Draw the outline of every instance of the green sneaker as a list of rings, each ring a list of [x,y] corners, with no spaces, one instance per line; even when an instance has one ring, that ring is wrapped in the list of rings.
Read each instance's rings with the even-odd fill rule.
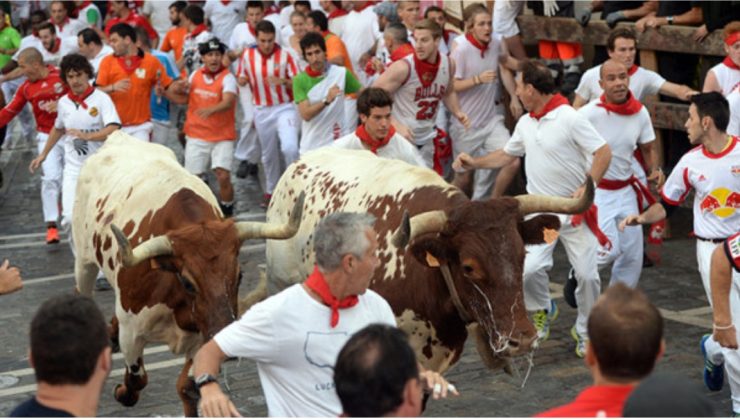
[[[538,310],[533,315],[533,323],[537,331],[538,341],[543,342],[549,338],[550,328],[550,323],[556,320],[559,314],[559,309],[553,300],[551,300],[551,304],[549,310]]]
[[[575,326],[573,326],[570,331],[572,337],[576,342],[575,352],[578,357],[582,359],[585,355],[586,349],[587,338],[582,337],[576,330]]]

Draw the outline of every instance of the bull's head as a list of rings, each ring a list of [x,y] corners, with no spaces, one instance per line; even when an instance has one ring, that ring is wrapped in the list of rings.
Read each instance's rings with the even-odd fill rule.
[[[522,279],[525,250],[524,245],[550,242],[556,237],[560,224],[558,216],[545,214],[524,220],[525,215],[533,213],[553,213],[576,214],[586,211],[593,200],[593,184],[590,178],[586,182],[586,191],[580,199],[528,195],[490,200],[485,202],[468,202],[448,212],[432,211],[416,215],[410,218],[406,215],[393,240],[395,247],[403,247],[411,241],[411,252],[421,264],[434,268],[439,268],[450,292],[450,298],[462,320],[477,329],[478,349],[489,368],[506,365],[500,361],[532,351],[537,333],[528,318],[524,305]]]
[[[286,224],[272,224],[257,222],[235,222],[231,220],[211,220],[178,228],[147,240],[132,248],[127,238],[117,226],[110,225],[119,246],[119,253],[123,267],[130,268],[149,261],[152,267],[172,273],[178,281],[176,294],[185,296],[179,303],[180,311],[174,310],[179,326],[191,324],[208,339],[237,318],[238,291],[241,277],[238,255],[242,242],[248,239],[288,239],[298,231],[302,215],[305,194],[301,193]]]

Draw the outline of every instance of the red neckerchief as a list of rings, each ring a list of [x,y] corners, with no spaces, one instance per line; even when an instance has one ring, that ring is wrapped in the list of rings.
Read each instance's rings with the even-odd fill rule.
[[[601,94],[600,101],[597,106],[605,108],[608,114],[610,112],[614,112],[617,114],[627,116],[633,115],[637,113],[641,110],[643,105],[636,99],[635,99],[633,94],[629,91],[627,99],[624,103],[620,104],[608,103],[607,104],[605,94]]]
[[[414,53],[414,47],[409,43],[405,43],[396,49],[390,54],[390,58],[391,62],[397,61],[409,55]]]
[[[571,219],[571,225],[575,227],[579,226],[584,220],[587,226],[596,237],[600,245],[605,248],[611,250],[612,244],[608,237],[603,233],[598,224],[598,207],[594,203],[585,213],[573,215]]]
[[[130,56],[116,57],[119,64],[127,74],[131,74],[138,68],[141,63],[142,59],[137,53],[136,55]],[[127,65],[126,60],[130,58],[130,65]]]
[[[225,69],[223,65],[220,65],[218,69],[214,72],[212,72],[204,65],[202,68],[203,74],[209,77],[214,80],[215,80],[218,75]]]
[[[569,103],[567,99],[559,93],[557,93],[552,97],[544,107],[541,112],[536,114],[533,112],[529,113],[530,117],[535,118],[533,119],[539,120],[551,111],[562,105],[568,105]]]
[[[481,59],[482,57],[483,59],[486,51],[487,51],[488,47],[488,43],[482,43],[477,40],[472,34],[469,33],[465,35],[466,39],[475,47],[480,50]]]
[[[198,35],[207,30],[207,26],[204,24],[198,24],[193,30],[189,36],[192,39],[196,38]]]
[[[432,64],[425,60],[423,61],[419,59],[415,53],[414,53],[413,57],[417,74],[420,81],[423,87],[429,87],[435,79],[441,63],[441,56],[439,52],[437,52],[436,62]]]
[[[732,69],[736,70],[740,70],[740,66],[739,66],[733,62],[729,56],[726,56],[724,60],[723,59],[723,64]]]
[[[57,37],[57,38],[54,39],[54,43],[51,50],[47,50],[52,53],[56,53],[60,50],[61,44],[61,39]]]
[[[354,10],[359,13],[360,13],[366,9],[367,8],[373,5],[375,3],[372,1],[366,1],[366,2],[363,6],[358,9]]]
[[[232,1],[228,0],[221,0],[221,2],[224,6],[228,6],[228,4]]]
[[[305,71],[307,75],[313,78],[320,77],[324,75],[324,73],[327,69],[327,65],[325,63],[324,70],[324,71],[320,71],[320,72],[313,70],[310,65],[306,65]]]
[[[272,14],[276,14],[280,12],[280,9],[274,4],[270,6],[265,10],[264,17],[265,17]]]
[[[94,92],[94,88],[92,86],[88,86],[84,92],[79,96],[75,94],[70,90],[68,93],[68,97],[76,104],[80,106],[85,110],[87,109],[87,105],[84,100]]]
[[[82,10],[91,4],[93,2],[90,0],[85,0],[78,6],[78,10],[80,11]]]
[[[251,24],[247,23],[249,32],[250,32],[252,36],[256,37],[256,30]]]
[[[640,67],[635,64],[633,64],[628,70],[628,75],[632,76],[639,68]]]
[[[451,34],[455,32],[447,29],[446,29],[444,30],[443,31],[443,38],[445,42],[445,44],[449,45],[449,41],[450,35]]]
[[[329,14],[327,18],[330,20],[334,18],[335,18],[347,15],[348,13],[346,10],[339,8],[329,13]]]
[[[445,161],[452,157],[452,143],[445,131],[439,128],[435,127],[436,135],[433,139],[434,150],[433,159],[433,170],[437,172],[440,176],[444,176],[444,165]]]
[[[339,309],[349,308],[358,304],[359,300],[358,295],[352,295],[340,300],[335,297],[331,292],[330,288],[323,275],[319,270],[315,265],[314,270],[304,283],[308,288],[318,294],[321,299],[323,304],[331,308],[330,327],[335,328],[339,321]]]
[[[48,21],[55,25],[59,26],[61,32],[62,30],[63,32],[63,28],[68,24],[70,20],[69,17],[65,17],[65,18],[62,23],[58,25],[51,19]]]
[[[724,40],[725,43],[728,47],[733,45],[736,42],[740,40],[740,31],[736,31],[726,37]]]
[[[382,147],[386,146],[395,133],[395,130],[393,126],[390,127],[388,133],[384,139],[380,140],[376,140],[372,138],[366,130],[363,123],[357,127],[355,134],[362,142],[364,144],[369,147],[372,153],[377,154],[377,150]]]

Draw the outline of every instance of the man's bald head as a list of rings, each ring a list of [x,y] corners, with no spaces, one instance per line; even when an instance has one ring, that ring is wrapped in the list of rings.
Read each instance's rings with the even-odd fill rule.
[[[43,55],[35,48],[31,47],[23,50],[19,53],[18,61],[24,63],[28,65],[39,64],[43,64]]]
[[[625,64],[621,62],[614,59],[609,59],[603,63],[600,69],[600,79],[604,81],[604,75],[613,72],[619,72],[623,71],[627,72],[628,70]]]

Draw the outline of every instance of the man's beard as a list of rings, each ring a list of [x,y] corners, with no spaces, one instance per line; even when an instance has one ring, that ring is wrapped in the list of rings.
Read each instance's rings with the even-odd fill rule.
[[[173,21],[172,19],[171,22],[174,27],[175,26],[179,26],[181,22],[181,21],[179,18]]]

